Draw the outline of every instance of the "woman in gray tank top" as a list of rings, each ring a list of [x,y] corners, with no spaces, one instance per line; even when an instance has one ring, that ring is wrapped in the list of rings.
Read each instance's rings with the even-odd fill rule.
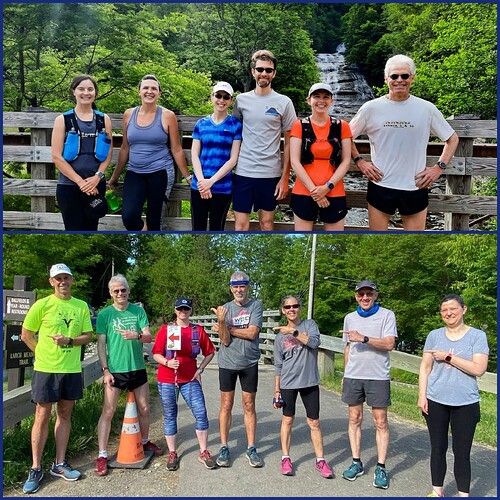
[[[126,110],[123,117],[123,139],[116,167],[109,181],[111,187],[115,186],[124,167],[128,161],[128,166],[123,185],[123,196],[122,219],[127,231],[159,231],[161,227],[161,215],[163,203],[171,188],[174,178],[174,160],[180,170],[184,178],[190,181],[190,177],[181,143],[177,121],[173,112],[158,105],[158,100],[161,95],[161,84],[154,75],[146,75],[141,80],[138,87],[141,100],[140,106]],[[142,219],[142,213],[145,201],[147,202],[146,223]]]

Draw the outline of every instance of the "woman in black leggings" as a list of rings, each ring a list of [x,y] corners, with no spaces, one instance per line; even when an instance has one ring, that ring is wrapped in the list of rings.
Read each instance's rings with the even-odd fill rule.
[[[470,453],[476,426],[480,419],[479,394],[476,378],[486,372],[489,350],[485,332],[464,324],[464,315],[468,309],[459,295],[451,294],[443,297],[440,310],[442,319],[446,326],[430,332],[426,340],[419,373],[419,393],[418,404],[426,421],[429,432],[431,447],[430,467],[433,491],[427,496],[434,497],[442,497],[444,480],[447,468],[446,455],[448,444],[448,429],[451,428],[454,463],[454,474],[459,496],[469,496],[471,475]]]

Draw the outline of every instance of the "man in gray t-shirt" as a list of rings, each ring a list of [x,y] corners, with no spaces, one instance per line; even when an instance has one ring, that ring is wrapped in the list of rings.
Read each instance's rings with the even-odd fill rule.
[[[376,284],[370,281],[360,281],[355,288],[355,297],[358,304],[357,310],[346,315],[342,332],[345,344],[344,361],[344,376],[342,386],[342,400],[349,405],[349,426],[348,433],[353,459],[351,464],[343,473],[342,477],[352,482],[364,473],[361,457],[361,428],[363,417],[363,405],[365,401],[371,408],[376,431],[377,457],[377,465],[375,469],[373,485],[378,488],[387,489],[390,483],[385,463],[389,441],[389,433],[387,419],[387,407],[391,404],[390,395],[390,362],[389,353],[394,347],[397,334],[395,314],[391,311],[382,307],[376,302],[378,292]]]
[[[290,131],[296,119],[296,115],[292,101],[286,96],[275,92],[270,86],[276,74],[276,59],[272,52],[265,50],[259,50],[252,55],[251,71],[256,83],[256,89],[237,96],[232,114],[243,123],[242,142],[234,177],[233,204],[235,219],[235,229],[239,231],[249,231],[250,215],[252,211],[259,213],[260,230],[274,230],[274,212],[278,201],[286,197],[289,188],[290,164],[289,145]],[[282,160],[280,149],[282,133],[284,137],[284,152]]]
[[[257,454],[255,446],[255,437],[257,420],[255,408],[255,399],[258,381],[258,362],[260,358],[259,335],[262,325],[263,307],[261,301],[249,297],[250,282],[247,273],[236,271],[231,277],[229,286],[235,300],[211,310],[217,315],[218,322],[211,328],[219,333],[220,341],[220,347],[218,353],[219,377],[221,396],[221,403],[219,415],[219,424],[221,443],[217,464],[222,467],[230,467],[228,440],[229,429],[231,425],[236,383],[239,377],[242,392],[242,403],[244,411],[244,420],[248,446],[246,455],[251,467],[263,467],[263,462]]]

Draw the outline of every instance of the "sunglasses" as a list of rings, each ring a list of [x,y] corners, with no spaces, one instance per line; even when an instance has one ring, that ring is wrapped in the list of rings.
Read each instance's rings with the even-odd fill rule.
[[[356,294],[360,297],[369,296],[367,297],[372,297],[374,294],[374,292],[356,292]]]
[[[290,305],[285,305],[284,304],[283,309],[287,310],[292,309],[296,309],[300,308],[300,305],[298,304],[288,304]]]
[[[185,306],[181,306],[181,307],[176,308],[176,310],[181,311],[189,311],[192,309],[190,308]]]
[[[231,100],[231,96],[228,94],[214,93],[216,94],[213,94],[216,99]]]
[[[129,290],[125,288],[120,288],[122,289],[116,289],[111,291],[112,294],[117,295],[120,293],[124,294],[125,293]]]
[[[270,68],[256,67],[255,70],[256,71],[259,73],[266,72],[264,73],[270,74],[274,72],[275,70],[274,68]]]
[[[400,77],[404,80],[406,80],[412,75],[408,74],[391,74],[390,77],[392,80],[396,80]]]

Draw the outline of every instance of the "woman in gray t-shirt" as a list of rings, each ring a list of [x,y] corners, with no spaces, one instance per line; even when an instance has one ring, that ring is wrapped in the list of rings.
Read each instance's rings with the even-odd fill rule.
[[[471,476],[470,451],[476,426],[480,419],[479,394],[476,377],[483,375],[487,368],[489,350],[485,332],[466,325],[464,321],[464,315],[467,309],[462,298],[454,293],[443,297],[440,310],[442,319],[446,326],[430,332],[425,343],[419,374],[419,393],[418,404],[426,421],[429,432],[431,445],[431,475],[433,490],[429,496],[443,496],[443,485],[447,467],[446,462],[446,454],[448,446],[448,429],[451,425],[454,459],[454,472],[459,496],[469,496]]]

